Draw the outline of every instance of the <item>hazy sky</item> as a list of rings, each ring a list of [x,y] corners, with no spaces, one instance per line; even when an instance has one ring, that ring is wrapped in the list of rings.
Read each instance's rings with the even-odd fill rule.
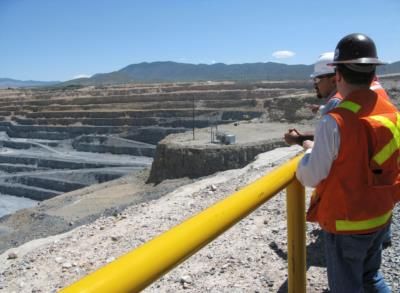
[[[333,50],[341,37],[353,32],[363,32],[375,40],[380,58],[388,62],[400,61],[400,0],[337,0],[333,1],[295,0],[289,1],[245,0],[22,0],[0,0],[0,76],[24,80],[67,80],[78,76],[118,70],[130,64],[155,61],[169,61],[210,64],[220,62],[230,64],[274,61],[290,64],[313,64],[320,53]]]

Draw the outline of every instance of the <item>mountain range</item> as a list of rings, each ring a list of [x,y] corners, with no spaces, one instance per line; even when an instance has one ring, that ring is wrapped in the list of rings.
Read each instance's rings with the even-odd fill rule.
[[[234,64],[230,65],[219,63],[209,65],[205,64],[190,64],[167,61],[165,62],[158,62],[133,64],[113,72],[96,74],[89,78],[83,78],[71,80],[63,83],[63,85],[92,85],[134,82],[144,83],[153,82],[170,82],[209,81],[214,81],[231,80],[235,81],[282,80],[304,80],[308,79],[313,71],[313,65],[290,65],[279,63],[270,62],[264,63],[256,63]],[[383,66],[378,69],[378,74],[383,74],[400,73],[400,61]]]
[[[28,87],[32,87],[49,86],[53,85],[58,84],[61,82],[59,81],[39,81],[29,80],[25,81],[12,79],[8,78],[0,78],[0,88],[5,88]]]
[[[249,81],[270,80],[274,81],[285,80],[304,80],[308,79],[313,70],[313,65],[290,65],[279,63],[270,62],[264,63],[255,63],[235,64],[229,65],[222,63],[218,63],[209,65],[205,64],[194,64],[180,63],[169,61],[163,62],[146,62],[129,65],[117,71],[106,73],[98,73],[89,78],[83,78],[75,79],[60,83],[56,82],[22,81],[0,78],[0,87],[20,87],[43,86],[95,85],[114,84],[132,82],[144,83],[165,82],[215,81],[229,80],[234,81]],[[378,67],[378,75],[387,74],[400,73],[400,61]]]

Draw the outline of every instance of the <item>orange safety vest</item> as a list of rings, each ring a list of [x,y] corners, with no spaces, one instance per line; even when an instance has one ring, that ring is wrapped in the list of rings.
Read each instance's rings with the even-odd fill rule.
[[[373,81],[372,81],[370,85],[370,89],[377,93],[379,97],[386,98],[384,99],[390,100],[389,96],[386,91],[379,82],[377,78],[375,77]],[[342,100],[343,100],[343,98],[339,92],[336,92],[328,101],[335,98]]]
[[[317,185],[315,193],[311,200],[310,207],[307,214],[307,220],[318,222],[323,229],[331,233],[344,234],[362,234],[375,231],[386,225],[390,221],[393,207],[396,202],[400,200],[400,178],[399,173],[400,143],[400,113],[390,101],[369,90],[360,90],[352,93],[334,109],[328,113],[336,122],[340,131],[340,146],[337,158],[333,162],[328,176]]]

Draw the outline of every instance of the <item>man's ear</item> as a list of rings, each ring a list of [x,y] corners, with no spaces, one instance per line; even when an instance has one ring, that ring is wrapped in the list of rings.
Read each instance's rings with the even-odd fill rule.
[[[343,78],[340,74],[338,70],[336,70],[335,78],[336,82],[337,83],[343,80],[341,79]]]
[[[336,75],[335,75],[330,78],[330,82],[334,85],[336,85]]]

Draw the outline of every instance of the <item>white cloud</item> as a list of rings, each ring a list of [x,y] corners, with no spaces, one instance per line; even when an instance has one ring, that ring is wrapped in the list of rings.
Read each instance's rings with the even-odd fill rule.
[[[71,79],[85,78],[89,78],[93,75],[83,74],[79,74],[75,76]]]
[[[279,59],[283,59],[290,58],[294,56],[295,56],[296,53],[291,51],[285,50],[281,50],[283,51],[275,51],[272,55],[274,58]]]

